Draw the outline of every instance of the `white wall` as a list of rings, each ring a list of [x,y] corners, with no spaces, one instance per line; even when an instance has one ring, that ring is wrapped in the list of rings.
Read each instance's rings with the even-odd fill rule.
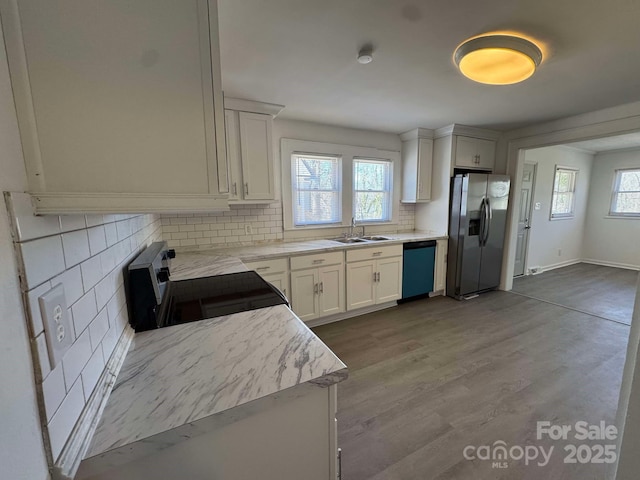
[[[543,269],[578,261],[582,258],[583,234],[587,213],[587,206],[593,159],[593,154],[562,146],[554,146],[525,151],[525,162],[537,163],[537,169],[533,202],[541,202],[541,208],[532,212],[529,246],[526,268],[539,267]],[[577,168],[579,171],[577,177],[575,207],[575,216],[570,219],[550,219],[550,210],[555,170],[556,165]]]
[[[0,391],[0,478],[39,480],[49,478],[39,423],[33,368],[28,341],[27,326],[22,307],[15,260],[6,211],[1,204],[0,209],[0,292],[0,302],[3,328],[0,337]],[[0,172],[0,190],[26,190],[26,180],[12,94],[10,84],[3,40],[0,34]]]
[[[640,168],[640,149],[631,151],[605,152],[596,155],[593,166],[583,250],[583,258],[589,261],[611,265],[617,265],[636,268],[640,269],[640,250],[637,243],[640,238],[640,218],[618,218],[608,216],[610,205],[613,183],[616,169],[627,168]]]

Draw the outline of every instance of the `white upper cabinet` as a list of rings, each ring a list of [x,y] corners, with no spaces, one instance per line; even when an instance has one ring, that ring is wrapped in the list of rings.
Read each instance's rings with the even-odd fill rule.
[[[492,140],[481,139],[462,136],[456,136],[455,163],[455,167],[474,168],[493,171],[495,164],[496,142]]]
[[[271,115],[225,110],[228,145],[229,181],[230,199],[236,201],[247,201],[243,203],[257,203],[254,201],[273,201],[275,198],[274,179],[275,181],[272,139],[272,124],[273,120]]]
[[[217,2],[204,0],[73,0],[61,2],[46,0],[15,0],[2,2],[1,11],[30,191],[34,195],[37,213],[52,213],[182,211],[203,211],[227,207],[228,181],[218,42]]]
[[[432,171],[433,167],[433,131],[422,129],[416,129],[401,135],[403,141],[402,150],[403,169],[402,202],[407,203],[414,203],[427,202],[431,200]]]

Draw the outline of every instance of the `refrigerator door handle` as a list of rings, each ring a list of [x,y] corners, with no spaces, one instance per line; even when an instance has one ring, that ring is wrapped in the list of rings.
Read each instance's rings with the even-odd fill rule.
[[[493,218],[493,214],[489,198],[487,198],[485,202],[485,216],[486,214],[485,223],[485,232],[483,245],[486,245],[488,241],[490,232],[490,228],[491,222]]]
[[[478,238],[480,247],[484,246],[485,236],[486,225],[487,221],[486,208],[486,199],[483,197],[481,201],[480,210],[480,230]]]

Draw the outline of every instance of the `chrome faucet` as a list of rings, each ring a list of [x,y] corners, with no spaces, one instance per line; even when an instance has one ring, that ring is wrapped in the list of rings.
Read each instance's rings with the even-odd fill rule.
[[[354,229],[357,227],[355,217],[352,217],[352,219],[350,227],[350,231],[348,235],[349,238],[352,238],[356,236],[354,233]],[[365,227],[363,223],[362,228],[362,232],[361,236],[364,237],[365,235]]]

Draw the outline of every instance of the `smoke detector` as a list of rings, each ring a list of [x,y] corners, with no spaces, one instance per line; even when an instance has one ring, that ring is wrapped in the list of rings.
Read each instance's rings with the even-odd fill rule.
[[[372,52],[372,48],[367,46],[368,47],[363,47],[359,52],[357,57],[357,61],[361,64],[367,64],[371,63],[373,59]]]

